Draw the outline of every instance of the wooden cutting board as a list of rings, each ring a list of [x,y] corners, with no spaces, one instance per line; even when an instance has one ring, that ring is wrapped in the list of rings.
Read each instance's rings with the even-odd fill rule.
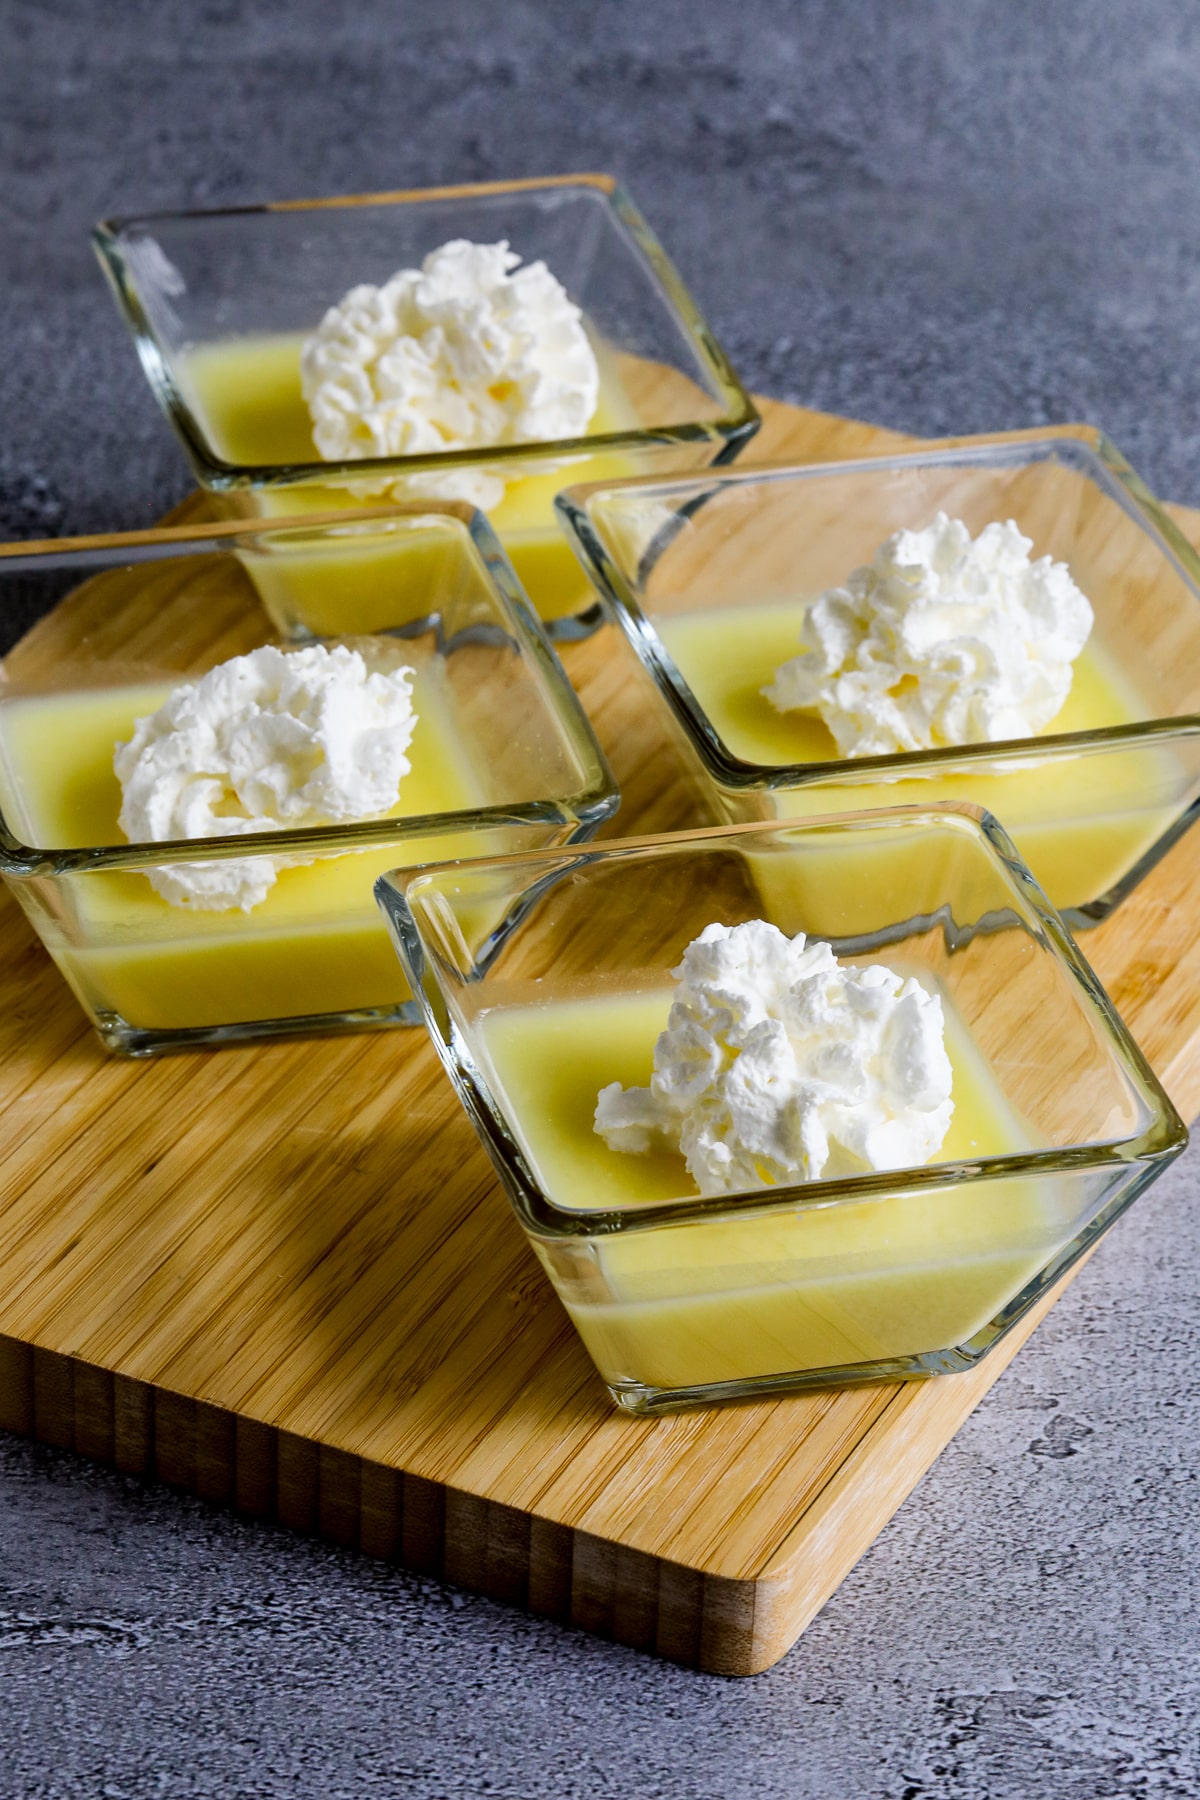
[[[0,1425],[338,1542],[705,1670],[744,1675],[765,1669],[793,1643],[1035,1327],[1054,1294],[970,1374],[816,1393],[641,1420],[616,1413],[536,1262],[422,1031],[286,1042],[137,1063],[108,1060],[14,903],[1,894],[0,922]],[[1184,1116],[1200,1111],[1200,954],[1191,900],[1200,879],[1200,831],[1186,838],[1084,948]],[[613,834],[687,825],[701,815],[624,642],[610,628],[564,654],[626,796]],[[752,460],[850,456],[904,441],[866,425],[768,403]],[[1199,545],[1200,514],[1176,513]],[[55,617],[35,628],[52,648]]]

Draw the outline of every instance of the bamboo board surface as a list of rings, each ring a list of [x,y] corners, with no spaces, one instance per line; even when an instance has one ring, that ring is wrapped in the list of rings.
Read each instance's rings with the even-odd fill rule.
[[[1053,1294],[973,1372],[931,1381],[814,1393],[641,1420],[616,1413],[520,1231],[423,1032],[283,1042],[132,1064],[107,1058],[9,895],[1,894],[0,922],[0,1425],[368,1552],[703,1669],[738,1675],[765,1669],[792,1644],[1049,1309]],[[1200,950],[1189,904],[1200,877],[1200,832],[1191,833],[1084,947],[1184,1116],[1200,1112]],[[610,834],[682,826],[696,820],[695,802],[624,643],[608,628],[564,655],[626,797]],[[747,461],[855,455],[903,441],[868,426],[765,402],[765,427]],[[1200,544],[1200,515],[1176,512],[1180,525]]]

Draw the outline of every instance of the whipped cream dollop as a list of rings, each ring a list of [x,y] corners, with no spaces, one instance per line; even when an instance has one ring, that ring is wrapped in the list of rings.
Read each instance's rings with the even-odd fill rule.
[[[945,1049],[941,998],[882,965],[859,967],[840,964],[828,943],[798,935],[790,939],[768,922],[756,920],[732,928],[712,923],[689,945],[674,975],[679,984],[665,1030],[657,1040],[650,1088],[605,1087],[598,1097],[594,1127],[613,1151],[682,1153],[700,1193],[707,1196],[920,1165],[942,1145],[953,1113],[951,1065]]]
[[[1013,521],[988,523],[974,540],[963,522],[940,512],[925,530],[895,532],[879,549],[873,560],[810,604],[802,629],[803,652],[780,667],[763,693],[777,709],[818,712],[844,757],[869,756],[1031,736],[1056,716],[1070,691],[1073,665],[1093,626],[1092,608],[1063,563],[1028,556],[1032,545]]]
[[[301,379],[319,455],[329,461],[407,455],[556,439],[584,433],[595,411],[599,392],[599,368],[579,310],[543,261],[526,264],[503,241],[485,246],[458,238],[429,253],[419,269],[401,269],[380,287],[359,284],[327,311],[318,329],[302,346]],[[460,470],[408,478],[402,490],[493,505],[501,498],[505,483],[494,474]]]
[[[116,745],[114,767],[123,795],[119,826],[131,842],[224,836],[358,820],[385,814],[396,804],[400,781],[411,767],[407,753],[417,719],[411,698],[412,669],[370,670],[359,650],[318,645],[285,652],[270,645],[231,659],[173,690],[159,710],[136,720],[132,740]],[[172,904],[200,910],[252,909],[266,897],[286,859],[259,857],[166,865],[147,872],[156,891]]]

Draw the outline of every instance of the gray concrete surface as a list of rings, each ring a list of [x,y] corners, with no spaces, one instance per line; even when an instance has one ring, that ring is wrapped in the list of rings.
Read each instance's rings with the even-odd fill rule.
[[[1165,495],[1200,504],[1200,10],[1175,0],[841,0],[590,0],[237,4],[235,0],[128,0],[120,9],[4,0],[0,65],[0,533],[39,535],[146,523],[187,490],[187,477],[92,264],[85,231],[97,214],[599,166],[623,172],[749,379],[774,393],[931,434],[1081,417],[1101,421]],[[451,1796],[941,1800],[1161,1800],[1200,1793],[1197,1212],[1199,1162],[1188,1157],[1126,1219],[798,1646],[768,1677],[739,1685],[698,1677],[8,1439],[0,1443],[0,1795],[79,1800],[207,1796]]]

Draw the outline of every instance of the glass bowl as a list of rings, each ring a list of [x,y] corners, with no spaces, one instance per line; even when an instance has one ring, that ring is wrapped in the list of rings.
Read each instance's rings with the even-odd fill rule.
[[[619,794],[584,713],[483,516],[466,507],[413,507],[284,526],[216,525],[0,549],[0,606],[56,607],[13,648],[0,669],[0,871],[109,1049],[136,1054],[279,1034],[417,1023],[418,1015],[372,901],[373,879],[394,864],[563,843],[587,837],[618,807]],[[373,667],[411,666],[418,721],[396,809],[372,821],[169,842],[127,842],[117,823],[122,793],[113,770],[113,747],[182,680],[281,637],[259,599],[285,620],[297,606],[318,605],[335,576],[368,624],[350,642]],[[253,910],[198,911],[167,902],[147,878],[163,868],[251,855],[272,857],[277,882]]]
[[[732,458],[758,426],[756,410],[660,246],[627,194],[607,174],[578,176],[109,220],[96,227],[95,244],[155,392],[180,438],[198,480],[225,514],[279,515],[421,494],[460,498],[463,475],[497,477],[506,487],[490,515],[536,608],[560,636],[580,635],[590,623],[571,616],[595,607],[593,597],[555,526],[551,501],[565,482],[702,466]],[[358,282],[381,282],[457,236],[488,244],[505,238],[526,262],[542,258],[583,310],[602,368],[601,406],[587,434],[579,438],[340,463],[322,461],[313,443],[299,381],[299,346],[330,307]]]
[[[855,461],[570,489],[558,503],[577,553],[654,682],[722,819],[779,818],[830,810],[954,799],[979,802],[1001,819],[1055,906],[1078,928],[1103,919],[1157,861],[1195,816],[1200,788],[1200,567],[1196,555],[1116,449],[1096,429],[1070,428],[986,437]],[[1095,611],[1095,625],[1063,710],[1038,737],[887,756],[840,759],[833,739],[817,718],[778,714],[759,690],[796,650],[805,604],[872,558],[881,542],[899,528],[925,528],[940,508],[978,533],[991,520],[1014,519],[1040,555],[1064,561]]]
[[[737,826],[384,875],[376,891],[435,1044],[532,1244],[618,1406],[637,1412],[781,1389],[941,1374],[973,1365],[1040,1297],[1187,1142],[1183,1125],[1092,973],[999,826],[983,810],[959,803],[934,809],[900,808],[780,825]],[[644,1084],[671,998],[670,972],[705,925],[753,919],[826,940],[852,963],[883,962],[942,995],[954,1078],[955,1116],[943,1149],[923,1167],[701,1199],[679,1158],[611,1152],[590,1127],[597,1092],[611,1080]],[[481,920],[521,914],[520,924],[498,948]]]

